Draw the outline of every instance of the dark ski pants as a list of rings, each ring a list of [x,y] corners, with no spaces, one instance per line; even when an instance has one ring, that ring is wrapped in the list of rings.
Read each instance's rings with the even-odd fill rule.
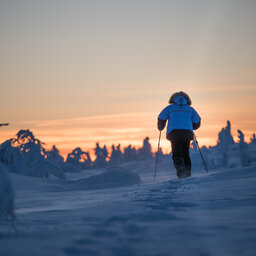
[[[190,140],[179,141],[175,141],[171,140],[172,152],[172,158],[175,166],[177,170],[177,174],[179,178],[180,172],[185,171],[187,172],[190,177],[191,173],[191,161],[189,151],[190,144]]]

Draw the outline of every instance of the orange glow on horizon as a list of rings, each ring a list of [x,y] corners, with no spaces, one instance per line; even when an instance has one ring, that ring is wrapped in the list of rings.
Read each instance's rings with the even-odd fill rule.
[[[0,138],[1,142],[14,137],[20,129],[30,129],[38,139],[45,143],[44,147],[48,150],[54,145],[59,149],[61,154],[65,157],[76,147],[81,147],[83,151],[89,151],[93,159],[94,157],[94,150],[96,142],[99,142],[100,146],[106,145],[111,154],[111,145],[116,145],[121,144],[122,150],[130,144],[138,148],[142,146],[144,138],[149,137],[152,147],[152,151],[156,151],[157,147],[159,132],[156,127],[156,122],[157,112],[144,112],[142,113],[126,113],[122,114],[76,118],[55,120],[35,121],[26,121],[15,125],[15,127],[1,128]],[[221,120],[217,122],[217,119],[210,123],[205,115],[202,113],[202,126],[196,133],[200,146],[212,146],[216,145],[219,131],[226,125],[226,121]],[[231,118],[232,131],[233,137],[237,142],[236,130],[241,129],[244,133],[247,142],[255,131],[252,129],[254,122],[245,121],[245,123],[240,122],[233,125]],[[171,152],[170,142],[165,139],[165,129],[162,133],[161,146],[164,152]],[[211,109],[207,112],[210,113]]]

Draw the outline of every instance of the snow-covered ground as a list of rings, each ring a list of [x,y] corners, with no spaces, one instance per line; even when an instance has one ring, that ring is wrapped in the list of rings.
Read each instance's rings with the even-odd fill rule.
[[[13,231],[8,230],[8,225],[0,225],[0,256],[6,256],[75,255],[134,256],[139,255],[152,256],[186,255],[193,256],[244,256],[256,256],[256,165],[240,168],[212,170],[208,176],[204,170],[197,169],[193,170],[191,178],[179,180],[175,177],[175,171],[167,161],[160,162],[155,183],[153,182],[154,160],[150,162],[135,162],[123,165],[126,169],[139,175],[142,182],[138,183],[137,176],[131,176],[129,172],[122,174],[127,183],[123,182],[122,187],[118,187],[119,181],[122,177],[117,178],[115,184],[108,183],[108,178],[101,176],[92,179],[94,186],[88,187],[86,181],[88,177],[107,172],[103,169],[91,170],[67,175],[67,179],[73,182],[37,178],[13,174],[11,176],[16,196],[15,204],[17,219],[17,234]],[[114,177],[116,173],[110,173],[110,177]]]

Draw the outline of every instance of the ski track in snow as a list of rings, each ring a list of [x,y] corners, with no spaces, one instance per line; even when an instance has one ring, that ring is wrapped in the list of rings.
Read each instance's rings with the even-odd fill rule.
[[[152,256],[184,255],[207,256],[232,256],[239,255],[254,256],[256,249],[256,185],[256,166],[245,168],[219,170],[206,175],[203,170],[193,172],[193,177],[182,180],[176,179],[174,173],[168,166],[160,165],[156,183],[152,183],[152,177],[154,168],[153,164],[138,163],[130,166],[131,170],[139,174],[145,184],[127,187],[91,190],[54,191],[56,184],[35,178],[16,175],[11,175],[16,189],[16,211],[18,219],[17,224],[18,233],[16,235],[11,232],[6,231],[7,225],[0,229],[0,256],[23,255],[71,255],[93,255],[134,256],[139,255]],[[89,174],[74,174],[72,178],[84,177]]]

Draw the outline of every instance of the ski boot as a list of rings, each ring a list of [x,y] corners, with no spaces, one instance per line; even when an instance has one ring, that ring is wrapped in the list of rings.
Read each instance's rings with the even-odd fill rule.
[[[185,168],[181,174],[181,178],[184,178],[191,177],[191,167],[189,166],[185,166]]]
[[[177,176],[180,180],[180,178],[184,178],[188,176],[186,175],[187,171],[185,165],[184,159],[180,157],[176,157],[172,160],[174,161],[174,165],[177,171]]]

